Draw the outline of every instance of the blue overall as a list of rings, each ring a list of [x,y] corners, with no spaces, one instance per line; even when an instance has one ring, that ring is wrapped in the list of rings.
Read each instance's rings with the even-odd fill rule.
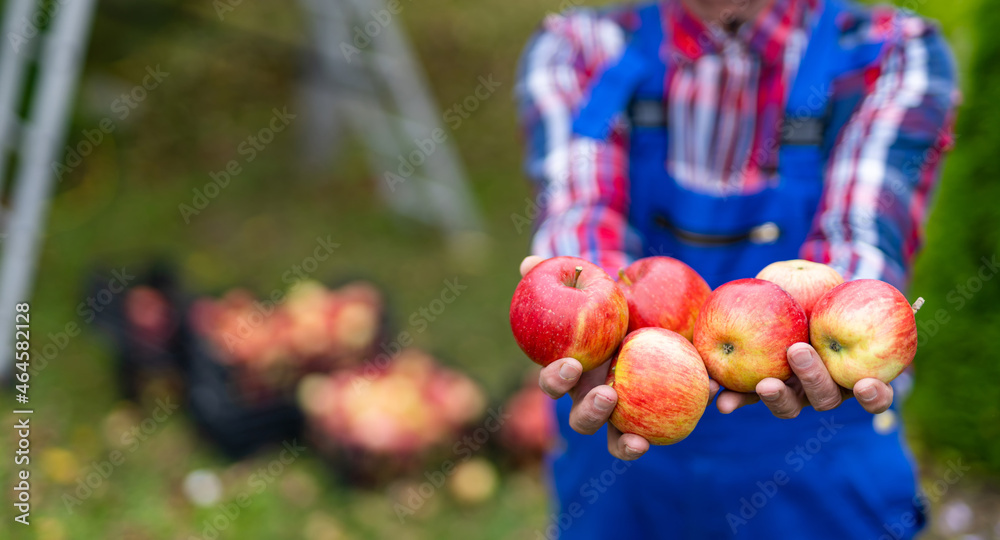
[[[916,497],[914,469],[898,428],[876,432],[872,416],[851,399],[835,410],[821,413],[807,407],[796,420],[777,420],[763,404],[746,407],[724,417],[711,405],[691,436],[676,445],[651,448],[647,455],[634,462],[620,462],[608,454],[605,433],[584,437],[567,427],[571,401],[567,395],[556,404],[564,446],[550,462],[559,504],[543,537],[573,539],[643,538],[846,539],[912,538],[924,524],[924,514]],[[835,0],[826,0],[787,100],[785,126],[827,125],[814,142],[785,139],[779,149],[778,183],[755,194],[720,197],[692,192],[679,185],[667,172],[667,127],[633,122],[630,157],[630,224],[642,238],[644,255],[669,255],[688,263],[714,287],[734,279],[752,277],[770,262],[796,258],[810,228],[822,191],[824,165],[838,118],[829,118],[828,93],[835,75],[873,60],[876,49],[842,47],[834,17],[843,7]],[[604,139],[614,118],[638,102],[662,102],[669,67],[660,53],[664,39],[660,4],[636,8],[640,23],[620,61],[606,70],[591,89],[590,99],[573,123],[576,134]],[[756,236],[751,232],[766,224],[767,234]]]

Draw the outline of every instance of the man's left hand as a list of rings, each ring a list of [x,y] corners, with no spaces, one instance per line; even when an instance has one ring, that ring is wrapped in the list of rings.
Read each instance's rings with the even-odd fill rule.
[[[838,386],[832,378],[815,349],[807,343],[796,343],[787,349],[787,358],[794,375],[785,382],[775,378],[766,378],[757,384],[755,394],[741,393],[725,390],[719,394],[716,404],[722,414],[728,414],[739,408],[762,400],[776,417],[783,418],[795,418],[805,406],[811,406],[820,412],[836,408],[846,399],[855,396],[866,411],[875,414],[883,412],[889,408],[893,400],[892,386],[873,378],[866,378],[856,383],[852,391]]]

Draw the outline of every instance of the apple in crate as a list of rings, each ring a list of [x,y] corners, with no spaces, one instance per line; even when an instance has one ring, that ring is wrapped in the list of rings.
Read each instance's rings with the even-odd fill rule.
[[[334,333],[329,330],[327,310],[334,296],[322,284],[309,280],[298,282],[290,289],[282,308],[289,318],[290,325],[286,336],[290,347],[299,357],[308,358],[319,356],[333,348]]]
[[[333,293],[326,309],[327,323],[337,352],[346,355],[363,354],[374,344],[378,337],[382,307],[381,293],[373,284],[357,280],[342,287]]]
[[[646,327],[659,327],[674,331],[691,340],[693,336],[693,328],[701,307],[712,291],[703,278],[688,265],[676,259],[663,256],[655,256],[637,260],[626,268],[619,271],[618,285],[627,299],[629,310],[629,332]]]
[[[842,284],[825,294],[815,305],[810,323],[810,340],[836,383],[850,390],[862,378],[875,378],[887,383],[896,377],[911,364],[916,352],[918,337],[914,309],[901,292],[886,282],[870,279],[862,279]]]
[[[124,310],[126,318],[132,325],[138,337],[147,342],[162,345],[168,341],[176,326],[173,317],[173,309],[169,301],[162,292],[154,288],[140,285],[128,290],[125,297]]]
[[[834,269],[824,264],[798,259],[772,263],[759,272],[756,278],[775,283],[791,295],[800,305],[809,317],[816,302],[828,291],[844,282],[843,277]]]
[[[706,409],[709,398],[709,377],[701,358],[692,344],[677,332],[651,326],[628,334],[611,366],[606,383],[617,391],[618,400],[610,418],[611,423],[624,433],[631,433],[641,436],[654,445],[668,445],[681,441],[692,432]]]
[[[628,321],[628,306],[624,296],[610,276],[599,267],[582,259],[571,257],[556,257],[541,262],[526,275],[517,286],[510,306],[510,322],[516,342],[530,359],[544,367],[561,358],[572,357],[579,361],[585,371],[595,368],[611,357],[627,333]]]
[[[702,308],[695,326],[694,343],[704,362],[710,376],[727,389],[739,392],[754,392],[759,381],[771,377],[786,381],[792,374],[787,358],[787,350],[793,343],[809,341],[807,317],[804,311],[791,295],[776,284],[763,280],[751,278],[732,281],[721,286],[712,293]]]
[[[355,354],[364,352],[376,340],[379,327],[379,313],[375,307],[367,303],[349,299],[340,298],[334,305],[327,307],[326,314],[327,319],[326,323],[336,349],[346,354]]]
[[[500,432],[500,441],[511,453],[541,456],[553,447],[557,437],[558,428],[551,398],[541,390],[535,376],[519,391],[508,400],[504,408],[509,415]]]

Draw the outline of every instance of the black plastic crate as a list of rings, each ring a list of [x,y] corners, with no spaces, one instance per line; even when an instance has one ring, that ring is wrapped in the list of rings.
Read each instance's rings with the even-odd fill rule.
[[[239,371],[222,364],[214,356],[208,346],[192,335],[187,404],[192,417],[204,435],[215,443],[229,458],[238,459],[251,454],[260,448],[302,437],[303,417],[296,404],[292,395],[272,395],[258,402],[249,402],[238,387]]]
[[[110,338],[114,351],[119,391],[125,398],[136,402],[141,401],[147,389],[154,386],[165,386],[169,393],[183,396],[185,392],[189,353],[187,349],[186,301],[180,290],[174,273],[169,266],[161,263],[154,263],[148,270],[139,274],[135,281],[113,296],[112,301],[97,313],[95,324]],[[169,332],[158,339],[152,339],[138,331],[126,315],[126,304],[128,297],[139,286],[148,287],[160,294],[168,305]],[[96,296],[106,285],[107,272],[94,272],[88,287],[88,297]]]

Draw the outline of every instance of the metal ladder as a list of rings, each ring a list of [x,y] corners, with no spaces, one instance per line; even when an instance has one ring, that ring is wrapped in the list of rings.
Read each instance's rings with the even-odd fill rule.
[[[318,66],[302,90],[303,105],[307,111],[302,162],[315,165],[330,157],[339,121],[344,121],[365,145],[368,163],[377,178],[380,195],[394,211],[437,227],[460,249],[474,243],[484,243],[483,221],[469,189],[465,172],[449,134],[444,143],[439,143],[401,184],[386,182],[386,173],[396,173],[398,161],[416,150],[413,139],[427,139],[436,128],[445,132],[436,105],[399,21],[393,19],[358,55],[347,59],[341,45],[352,44],[351,26],[368,22],[372,12],[386,9],[382,0],[300,0],[308,16]],[[40,8],[35,0],[9,0],[3,15],[2,48],[0,52],[0,187],[12,180],[10,208],[0,208],[0,235],[2,255],[0,262],[0,381],[12,372],[15,304],[29,300],[39,259],[54,178],[52,167],[65,140],[68,121],[97,0],[56,0],[48,27],[27,34],[22,28],[36,18]],[[28,117],[22,119],[18,111],[28,85],[27,70],[32,61],[38,65],[38,80],[33,89]],[[9,181],[4,177],[10,155],[19,155],[19,165]],[[8,37],[19,36],[16,47]]]
[[[371,172],[376,175],[381,196],[396,212],[438,227],[449,237],[482,233],[483,222],[467,184],[467,177],[450,133],[442,125],[441,116],[396,13],[385,23],[375,37],[369,36],[370,44],[360,49],[354,47],[352,27],[361,28],[373,21],[373,12],[387,12],[384,0],[301,0],[309,21],[317,61],[304,88],[301,98],[310,114],[306,120],[303,163],[323,166],[337,135],[336,121],[343,120],[361,140]],[[406,160],[417,148],[414,139],[427,139],[436,128],[448,134],[400,184],[397,170],[401,159]],[[396,175],[396,181],[388,180],[387,172]]]
[[[82,61],[88,41],[96,0],[59,0],[48,5],[49,12],[43,12],[35,0],[8,0],[4,13],[0,49],[0,188],[11,182],[11,204],[0,212],[0,234],[2,257],[0,261],[0,381],[10,375],[13,364],[15,304],[29,300],[40,254],[54,178],[52,163],[57,162],[65,137]],[[37,80],[32,87],[27,118],[21,118],[19,112],[24,94],[29,87],[27,72],[32,61],[38,65]],[[6,179],[10,156],[15,154],[19,157],[18,168]],[[39,20],[46,28],[37,27]]]

